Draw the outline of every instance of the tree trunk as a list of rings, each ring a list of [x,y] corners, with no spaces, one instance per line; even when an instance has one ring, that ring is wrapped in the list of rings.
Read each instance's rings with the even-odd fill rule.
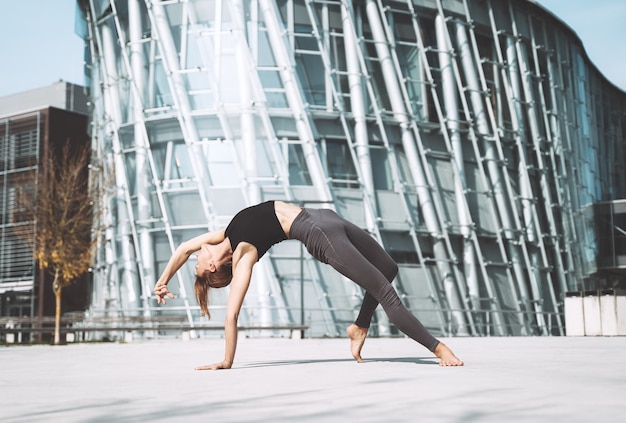
[[[53,284],[53,289],[55,296],[56,303],[55,316],[55,324],[54,341],[54,345],[60,345],[60,334],[61,312],[61,298],[62,288],[59,282],[59,271],[56,269]]]

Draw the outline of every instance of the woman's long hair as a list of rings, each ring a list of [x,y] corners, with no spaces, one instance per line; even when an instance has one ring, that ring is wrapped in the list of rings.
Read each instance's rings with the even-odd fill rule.
[[[208,269],[201,275],[196,277],[194,284],[194,290],[197,301],[200,307],[202,316],[206,315],[210,320],[210,313],[208,308],[209,288],[222,288],[228,286],[232,279],[232,269],[231,265],[222,265],[212,273]]]

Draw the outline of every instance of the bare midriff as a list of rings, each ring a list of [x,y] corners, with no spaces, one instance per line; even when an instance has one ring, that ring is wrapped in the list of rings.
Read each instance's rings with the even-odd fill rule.
[[[274,207],[277,218],[286,236],[289,238],[289,234],[291,226],[294,220],[302,210],[302,208],[291,204],[280,201],[274,201]]]

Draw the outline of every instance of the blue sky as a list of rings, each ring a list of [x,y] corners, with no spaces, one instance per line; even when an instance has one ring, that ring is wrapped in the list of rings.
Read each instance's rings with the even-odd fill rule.
[[[590,59],[607,79],[626,92],[626,0],[539,0],[535,1],[549,10],[572,28],[582,41],[586,52]]]
[[[83,41],[74,33],[76,0],[0,0],[0,96],[49,85],[61,79],[84,85],[83,68]]]
[[[83,42],[75,33],[75,0],[0,0],[0,96],[49,85],[60,79],[79,84],[84,84],[83,69]],[[568,24],[580,37],[591,60],[611,82],[626,91],[626,0],[536,0]]]

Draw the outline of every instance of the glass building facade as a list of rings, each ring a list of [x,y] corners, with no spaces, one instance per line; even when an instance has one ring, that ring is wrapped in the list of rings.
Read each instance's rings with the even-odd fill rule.
[[[81,35],[86,39],[93,148],[108,167],[101,180],[112,188],[95,267],[91,314],[183,315],[193,326],[202,320],[193,295],[193,260],[169,283],[177,298],[160,307],[150,295],[155,282],[178,243],[205,231],[223,228],[242,207],[275,198],[310,207],[328,207],[362,227],[380,242],[399,264],[400,271],[394,283],[407,307],[436,335],[564,335],[562,312],[564,292],[620,284],[620,258],[626,256],[625,231],[619,232],[620,200],[626,198],[626,95],[606,80],[590,62],[579,39],[569,27],[534,2],[526,0],[185,0],[79,0]],[[246,325],[305,323],[311,336],[338,336],[355,316],[364,293],[329,267],[313,260],[297,241],[286,241],[272,248],[258,263],[239,321]],[[212,291],[212,317],[220,322],[228,289]],[[374,334],[391,335],[397,332],[379,310],[371,327]]]

